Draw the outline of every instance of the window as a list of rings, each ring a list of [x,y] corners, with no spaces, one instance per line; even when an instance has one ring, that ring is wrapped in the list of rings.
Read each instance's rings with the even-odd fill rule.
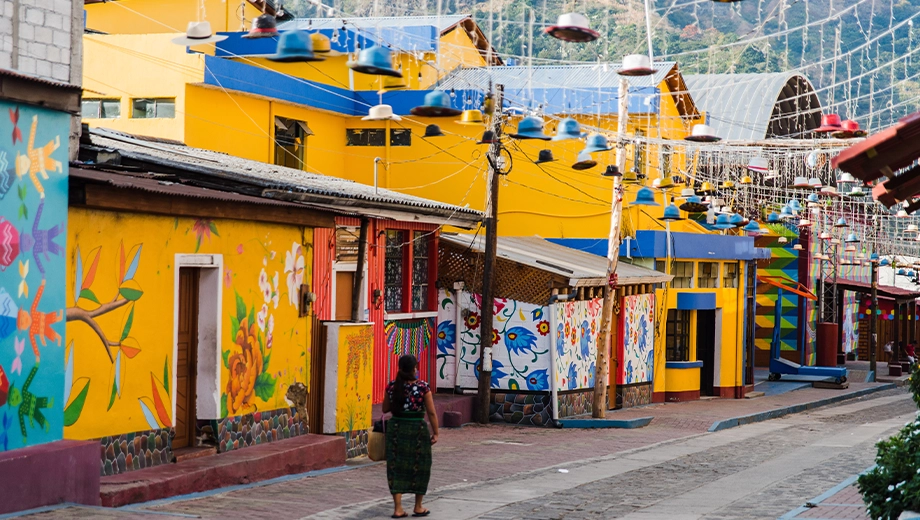
[[[429,250],[429,238],[428,234],[420,231],[415,231],[412,247],[413,248],[412,311],[426,311],[428,306]]]
[[[726,263],[724,267],[722,288],[737,288],[739,280],[739,263]]]
[[[370,129],[346,129],[346,146],[386,146],[386,130],[382,128],[372,128]],[[411,131],[407,129],[390,129],[390,146],[411,146]]]
[[[88,99],[84,98],[82,101],[82,117],[86,119],[114,119],[120,116],[120,99]]]
[[[693,288],[693,283],[694,263],[687,261],[675,261],[672,273],[674,277],[671,284],[672,288]]]
[[[682,310],[669,309],[667,313],[666,330],[666,361],[690,361],[690,311]]]
[[[718,288],[719,266],[719,262],[700,262],[699,266],[698,283],[697,288]]]
[[[407,231],[387,230],[386,235],[385,276],[385,310],[389,313],[422,312],[431,310],[431,299],[429,295],[429,287],[431,252],[430,232],[417,231],[411,232]]]
[[[139,98],[132,100],[132,118],[175,118],[175,98]]]
[[[275,129],[274,158],[274,164],[299,169],[304,169],[306,146],[306,138],[314,134],[304,121],[281,117],[275,117],[274,121]]]

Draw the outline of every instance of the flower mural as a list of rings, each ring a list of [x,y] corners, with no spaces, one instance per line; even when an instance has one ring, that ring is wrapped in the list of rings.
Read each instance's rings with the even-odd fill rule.
[[[549,380],[548,369],[542,369],[540,370],[535,370],[528,375],[526,381],[528,390],[537,391],[549,390]]]
[[[303,283],[304,275],[305,262],[302,245],[298,243],[293,243],[291,250],[286,252],[285,257],[285,268],[286,280],[289,304],[299,309],[299,300],[298,298],[300,287]]]
[[[525,353],[532,353],[533,349],[536,345],[536,336],[530,331],[524,327],[517,326],[507,330],[505,334],[504,341],[505,345],[511,353],[518,355]],[[496,342],[493,339],[493,344]]]
[[[223,351],[224,364],[229,373],[225,394],[222,399],[222,417],[251,413],[257,411],[254,396],[264,401],[268,401],[273,397],[276,385],[276,378],[269,373],[271,329],[274,325],[272,317],[267,319],[264,334],[254,306],[248,308],[241,296],[236,294],[236,313],[230,316],[233,342],[229,349]]]
[[[195,253],[197,253],[201,246],[203,239],[207,238],[209,242],[212,234],[219,237],[219,235],[216,224],[212,220],[204,219],[197,219],[192,225],[191,229],[187,231],[194,231],[196,238],[196,242]]]
[[[652,381],[654,362],[654,309],[655,305],[654,294],[643,294],[625,297],[621,314],[622,343],[619,348],[621,352],[620,358],[623,368],[622,372],[617,375],[617,383],[625,385]]]
[[[450,320],[446,320],[438,323],[437,332],[437,345],[439,353],[444,355],[448,355],[449,351],[453,350],[455,342],[455,326],[454,322]]]
[[[602,298],[584,301],[564,302],[556,304],[553,309],[557,323],[554,340],[556,351],[554,368],[557,388],[571,390],[590,388],[594,386],[594,365],[597,353],[597,326],[602,306]]]

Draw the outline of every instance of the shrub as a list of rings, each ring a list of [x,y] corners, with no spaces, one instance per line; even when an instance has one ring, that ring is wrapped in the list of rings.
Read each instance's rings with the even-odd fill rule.
[[[896,520],[904,510],[920,511],[920,418],[906,424],[897,434],[890,438],[877,443],[876,467],[859,477],[858,486],[871,519]],[[910,387],[915,402],[920,406],[920,373],[916,368],[910,378]]]

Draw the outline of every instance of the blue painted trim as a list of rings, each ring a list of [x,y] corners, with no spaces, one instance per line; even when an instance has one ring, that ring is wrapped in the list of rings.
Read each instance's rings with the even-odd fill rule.
[[[832,496],[838,493],[858,480],[860,476],[872,470],[876,466],[874,465],[860,473],[852,476],[809,501],[809,503],[819,505]],[[801,506],[781,516],[778,520],[790,520],[802,513],[811,509],[805,506]]]
[[[869,383],[870,382],[875,382],[875,371],[868,371],[865,382]]]
[[[556,421],[563,428],[607,428],[630,429],[640,428],[646,426],[652,421],[654,417],[645,417],[625,420],[601,419],[569,419]]]
[[[668,369],[683,369],[698,368],[702,368],[704,364],[703,361],[668,361],[665,366]]]
[[[679,259],[732,260],[752,260],[756,258],[753,237],[677,232],[671,232],[671,238],[673,246],[672,257]],[[665,258],[667,254],[667,235],[665,231],[651,230],[638,230],[635,239],[630,241],[629,253],[631,257],[648,258]],[[627,256],[626,241],[620,244],[620,256]]]
[[[716,310],[716,297],[715,293],[701,292],[681,292],[677,294],[677,300],[676,309],[681,310]]]
[[[56,511],[73,507],[85,510],[97,510],[109,513],[115,510],[112,508],[69,502],[57,504],[26,510],[3,514],[0,514],[0,520],[3,520],[41,513]],[[143,513],[156,514],[160,515],[167,514],[181,517],[196,518],[200,518],[200,515],[194,515],[178,513],[179,514],[171,513],[146,511],[142,511]]]
[[[415,51],[434,52],[438,50],[438,30],[433,26],[408,26],[398,28],[392,27],[369,28],[358,31],[351,29],[321,29],[316,31],[330,38],[331,50],[341,53],[352,53],[384,41],[394,50],[417,52]],[[216,43],[215,56],[222,57],[256,56],[276,53],[278,38],[265,38],[249,39],[243,38],[246,32],[219,32],[218,34],[228,36],[225,40]],[[335,32],[339,35],[332,41]]]
[[[753,414],[717,421],[709,428],[708,432],[715,432],[735,427],[746,424],[760,422],[829,405],[882,391],[896,388],[895,384],[889,383],[844,394],[820,400],[785,407]]]
[[[319,470],[310,471],[298,474],[288,475],[266,480],[233,486],[223,487],[210,490],[129,505],[118,508],[118,510],[122,510],[142,512],[149,512],[138,508],[156,506],[169,504],[175,502],[207,497],[239,490],[255,488],[289,481],[318,476],[367,467],[379,464],[383,464],[383,461],[364,464],[341,466]]]

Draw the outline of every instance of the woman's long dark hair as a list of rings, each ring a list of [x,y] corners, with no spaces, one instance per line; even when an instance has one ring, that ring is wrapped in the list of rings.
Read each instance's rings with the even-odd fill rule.
[[[393,410],[401,412],[404,411],[406,396],[406,381],[416,380],[416,369],[418,365],[418,361],[416,357],[412,355],[404,355],[399,358],[398,363],[398,371],[395,380],[394,397]]]

